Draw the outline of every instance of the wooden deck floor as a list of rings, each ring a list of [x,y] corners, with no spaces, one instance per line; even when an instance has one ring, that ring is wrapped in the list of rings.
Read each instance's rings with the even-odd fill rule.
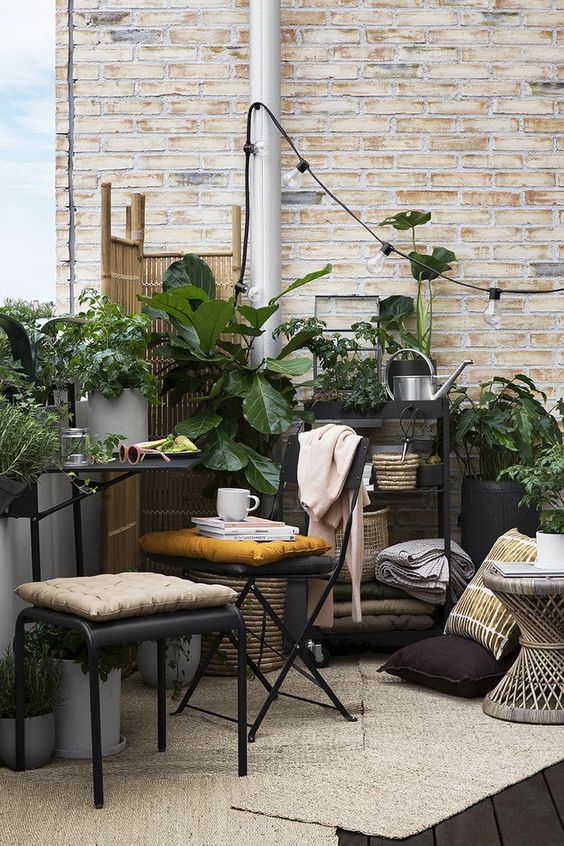
[[[493,797],[486,799],[451,818],[417,835],[401,840],[393,840],[343,831],[339,831],[339,846],[432,846],[564,846],[564,761],[530,778],[511,786]]]

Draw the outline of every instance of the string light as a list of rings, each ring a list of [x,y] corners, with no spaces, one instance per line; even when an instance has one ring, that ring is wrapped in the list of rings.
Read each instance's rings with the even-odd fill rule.
[[[385,242],[374,256],[369,257],[366,263],[367,272],[371,275],[376,276],[382,275],[385,270],[386,259],[392,251],[392,246],[387,242]]]
[[[483,314],[484,320],[487,324],[495,329],[499,328],[501,321],[501,306],[500,302],[501,292],[497,287],[493,286],[489,288],[489,300]]]
[[[302,176],[309,168],[309,163],[302,158],[296,166],[284,172],[282,176],[282,182],[283,186],[294,190],[300,187],[302,180]]]

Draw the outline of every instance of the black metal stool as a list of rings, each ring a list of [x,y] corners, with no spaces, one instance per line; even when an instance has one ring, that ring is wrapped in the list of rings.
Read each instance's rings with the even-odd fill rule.
[[[92,755],[94,802],[96,808],[103,808],[103,786],[98,663],[98,648],[103,646],[157,640],[158,680],[157,694],[158,710],[158,751],[166,751],[166,700],[165,673],[166,639],[187,634],[197,634],[221,631],[236,646],[238,653],[238,715],[236,720],[238,727],[238,767],[239,777],[247,774],[246,632],[243,618],[239,609],[232,603],[220,606],[118,619],[102,623],[95,623],[75,615],[33,606],[22,610],[17,618],[15,638],[16,704],[16,771],[25,770],[24,673],[24,627],[27,622],[42,622],[80,631],[86,640],[89,660]],[[237,638],[233,636],[232,631],[237,631]]]

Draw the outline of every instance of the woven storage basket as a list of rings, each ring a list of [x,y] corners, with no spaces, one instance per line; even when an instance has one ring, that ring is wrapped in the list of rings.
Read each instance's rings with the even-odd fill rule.
[[[376,478],[376,488],[384,490],[408,490],[416,488],[417,480],[417,468],[419,464],[419,456],[414,454],[408,454],[402,462],[402,453],[383,453],[373,456],[373,462]]]
[[[279,669],[283,664],[283,659],[269,649],[269,645],[282,655],[283,637],[281,633],[253,596],[248,594],[242,609],[247,629],[247,652],[263,672]],[[219,653],[212,660],[207,671],[208,675],[232,676],[236,674],[237,664],[237,655],[235,647],[225,638],[220,647]],[[256,579],[256,584],[280,618],[284,619],[287,585],[286,580]],[[190,577],[196,582],[211,584],[220,584],[230,587],[240,593],[244,586],[246,580],[200,572],[192,572]],[[202,635],[202,656],[206,655],[210,644],[216,635]],[[250,630],[262,639],[264,633],[264,644],[254,636],[249,634]]]
[[[364,556],[361,582],[374,581],[375,557],[389,545],[388,517],[389,507],[375,511],[364,511],[363,516]],[[348,583],[352,581],[348,567],[345,563],[337,580],[339,582]],[[339,529],[336,533],[336,539],[334,555],[339,555],[344,533]]]

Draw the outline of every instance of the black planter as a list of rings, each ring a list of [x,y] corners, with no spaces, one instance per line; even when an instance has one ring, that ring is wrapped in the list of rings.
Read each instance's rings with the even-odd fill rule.
[[[305,408],[313,412],[316,420],[352,420],[371,416],[370,410],[364,413],[356,411],[344,411],[341,400],[314,400],[305,404]]]
[[[431,487],[442,486],[444,481],[444,463],[438,464],[420,464],[417,470],[417,487]]]
[[[0,476],[0,516],[4,515],[7,509],[16,498],[25,491],[27,487],[27,483]]]
[[[390,363],[388,371],[388,385],[393,392],[393,379],[397,376],[420,376],[429,375],[429,368],[427,362],[423,359],[419,357],[412,360],[405,360],[395,359]],[[434,361],[432,361],[435,372],[436,372],[436,366]]]
[[[461,545],[470,556],[475,566],[480,566],[497,538],[513,527],[525,534],[534,537],[539,525],[538,510],[528,507],[518,507],[524,492],[523,486],[514,482],[498,482],[464,478],[462,485],[462,522]]]

